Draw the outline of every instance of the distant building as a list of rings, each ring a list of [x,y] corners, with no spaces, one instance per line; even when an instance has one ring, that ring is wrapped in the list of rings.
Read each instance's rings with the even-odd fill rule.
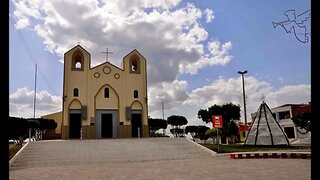
[[[245,135],[245,123],[243,122],[238,121],[238,125],[237,123],[239,130],[239,134],[240,142],[244,142],[246,138]],[[247,122],[247,131],[248,131],[250,130],[252,126],[252,122]]]
[[[51,132],[47,130],[42,136],[42,138],[43,140],[48,139],[61,139],[61,133],[62,117],[62,112],[60,112],[62,111],[58,112],[41,116],[41,118],[46,119],[50,119],[54,120],[57,124],[57,126],[55,130],[53,131],[55,132]]]
[[[55,120],[55,121],[57,124],[57,126],[55,130],[55,134],[57,134],[61,136],[61,132],[62,116],[62,112],[61,111],[59,112],[54,113],[50,114],[49,114],[42,116],[41,117],[41,118],[46,119],[51,119]]]
[[[273,112],[273,117],[278,121],[281,127],[286,134],[289,139],[306,138],[310,138],[311,136],[311,132],[305,134],[305,130],[301,129],[302,128],[297,127],[291,119],[293,117],[303,112],[311,112],[311,103],[307,103],[309,104],[285,104],[277,107],[271,108],[272,114]],[[252,121],[256,115],[256,112],[251,114],[251,115]]]

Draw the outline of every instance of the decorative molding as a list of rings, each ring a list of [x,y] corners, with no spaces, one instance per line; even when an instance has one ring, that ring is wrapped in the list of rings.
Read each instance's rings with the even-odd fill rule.
[[[95,72],[94,75],[95,78],[99,78],[100,77],[100,73],[99,72]]]
[[[120,78],[120,74],[116,73],[115,72],[114,77],[115,79],[119,79]]]
[[[103,69],[103,72],[106,74],[110,74],[111,72],[111,68],[107,66],[106,65]]]

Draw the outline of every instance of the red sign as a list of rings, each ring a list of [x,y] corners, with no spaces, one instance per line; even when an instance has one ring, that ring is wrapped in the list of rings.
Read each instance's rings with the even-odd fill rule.
[[[213,127],[220,128],[224,127],[223,126],[223,122],[222,117],[221,115],[216,115],[218,116],[212,116],[212,123]]]

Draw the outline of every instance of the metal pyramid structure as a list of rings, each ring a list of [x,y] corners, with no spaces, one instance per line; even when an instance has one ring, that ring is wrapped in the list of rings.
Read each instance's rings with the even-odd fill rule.
[[[286,135],[283,131],[279,124],[275,119],[272,114],[271,110],[265,102],[262,102],[262,103],[259,108],[253,121],[253,124],[246,138],[245,145],[290,145],[288,139]]]

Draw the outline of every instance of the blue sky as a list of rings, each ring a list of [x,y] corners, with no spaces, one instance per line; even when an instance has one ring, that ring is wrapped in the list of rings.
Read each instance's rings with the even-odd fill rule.
[[[103,63],[105,58],[101,53],[107,46],[114,54],[110,56],[110,61],[116,65],[121,67],[121,59],[134,48],[146,57],[148,64],[148,81],[149,115],[155,118],[162,117],[161,100],[165,102],[165,117],[175,114],[186,116],[190,124],[202,124],[201,120],[197,118],[197,110],[216,104],[233,103],[243,105],[241,77],[237,72],[241,70],[248,70],[245,79],[248,115],[258,109],[263,93],[267,103],[271,108],[288,103],[306,103],[310,101],[311,81],[311,42],[303,43],[299,42],[293,34],[287,33],[281,27],[273,28],[272,22],[279,22],[286,19],[284,12],[290,9],[295,10],[299,14],[311,9],[311,2],[298,0],[268,1],[244,0],[246,1],[216,0],[170,1],[166,0],[152,1],[145,0],[129,1],[99,1],[92,0],[75,2],[65,1],[10,1],[10,15],[13,22],[9,22],[9,90],[10,116],[33,117],[33,100],[35,63],[38,63],[36,117],[61,110],[61,103],[63,72],[63,54],[79,43],[92,54],[92,66]],[[28,51],[20,38],[19,33],[23,35],[23,39],[28,45]]]

